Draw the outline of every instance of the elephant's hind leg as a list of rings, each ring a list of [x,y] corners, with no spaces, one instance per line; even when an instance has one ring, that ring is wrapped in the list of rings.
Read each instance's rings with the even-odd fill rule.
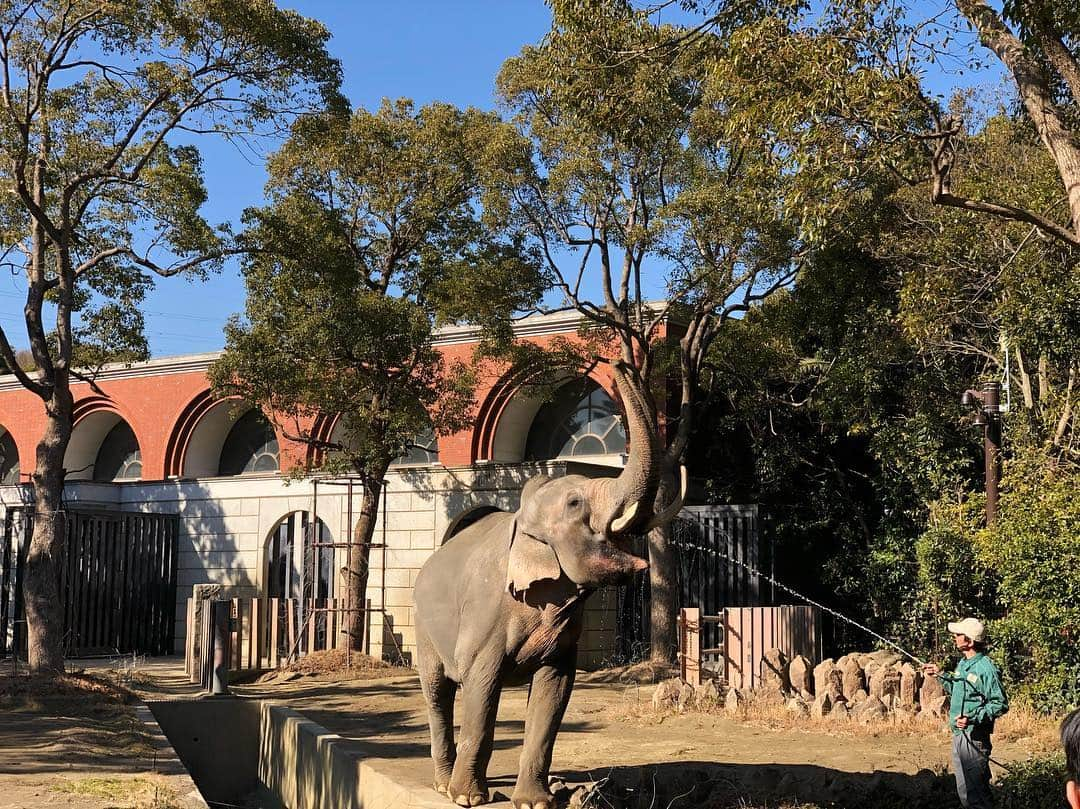
[[[456,756],[453,721],[454,701],[458,684],[446,677],[444,665],[427,636],[421,629],[417,627],[417,649],[419,676],[428,711],[431,740],[431,754],[434,766],[434,789],[449,796],[449,785]]]

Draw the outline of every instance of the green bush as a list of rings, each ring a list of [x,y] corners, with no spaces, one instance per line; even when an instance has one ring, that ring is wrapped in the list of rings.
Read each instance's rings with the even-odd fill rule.
[[[1013,764],[997,785],[995,803],[996,809],[1061,809],[1064,805],[1065,763],[1063,754],[1056,754]]]

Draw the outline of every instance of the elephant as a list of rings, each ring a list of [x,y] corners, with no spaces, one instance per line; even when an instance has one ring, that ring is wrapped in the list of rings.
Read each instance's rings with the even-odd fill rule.
[[[656,430],[646,430],[645,409],[620,364],[615,366],[615,379],[625,408],[631,452],[618,478],[534,476],[524,484],[518,511],[492,513],[466,528],[429,557],[417,577],[414,594],[418,670],[429,717],[435,788],[460,806],[475,806],[489,801],[486,773],[493,746],[496,717],[502,686],[529,684],[524,743],[512,800],[515,809],[553,809],[555,802],[547,786],[554,742],[572,691],[585,600],[598,587],[623,583],[648,568],[647,561],[631,553],[631,541],[677,513],[685,490],[685,468],[681,495],[658,514],[652,508],[658,483]],[[458,688],[462,690],[460,734],[455,745],[454,704]]]

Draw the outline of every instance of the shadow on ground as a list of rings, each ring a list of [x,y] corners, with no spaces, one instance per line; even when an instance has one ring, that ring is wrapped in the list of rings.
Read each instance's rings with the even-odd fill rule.
[[[703,761],[681,761],[638,766],[560,773],[569,792],[582,784],[595,783],[595,795],[587,805],[605,806],[609,809],[647,809],[651,807],[719,809],[785,805],[801,806],[812,805],[845,809],[938,809],[956,804],[954,781],[950,775],[923,770],[913,775],[891,772],[854,773],[813,765],[735,764]],[[501,791],[512,790],[512,783],[491,785]]]

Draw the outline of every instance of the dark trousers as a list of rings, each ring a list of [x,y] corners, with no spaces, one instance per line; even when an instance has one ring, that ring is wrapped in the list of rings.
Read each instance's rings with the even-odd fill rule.
[[[953,735],[952,759],[956,780],[958,796],[964,809],[989,809],[993,806],[990,788],[991,773],[989,765],[991,746],[989,734],[981,733],[975,730],[967,733],[962,732]]]

